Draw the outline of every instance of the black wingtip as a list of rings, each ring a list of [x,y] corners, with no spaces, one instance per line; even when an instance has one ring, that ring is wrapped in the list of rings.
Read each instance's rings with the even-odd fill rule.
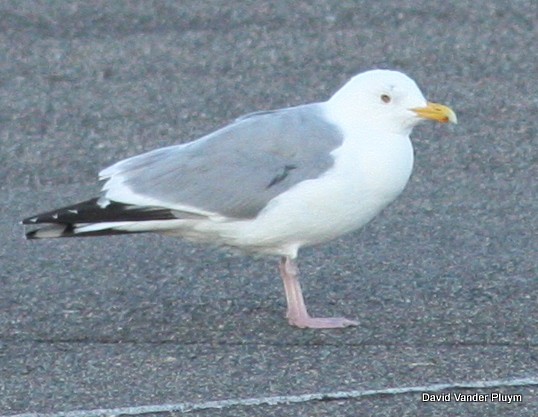
[[[38,219],[38,217],[37,216],[33,216],[24,219],[19,222],[19,224],[24,225],[36,224]]]
[[[74,236],[74,228],[72,224],[49,224],[27,232],[25,234],[26,239],[29,240],[41,239],[50,238],[69,237]]]
[[[134,233],[139,233],[106,227],[106,223],[125,222],[141,222],[155,220],[170,220],[177,219],[172,210],[163,208],[142,207],[114,202],[101,206],[97,197],[77,204],[42,213],[23,219],[21,224],[38,227],[30,231],[25,234],[27,240],[53,238],[99,236]],[[103,224],[101,229],[89,231],[80,231],[81,226],[89,224]]]
[[[43,223],[54,224],[102,223],[107,222],[129,221],[172,220],[177,218],[170,209],[154,207],[143,207],[115,202],[110,202],[104,206],[100,205],[98,197],[83,202],[42,213],[23,219],[22,223],[26,225],[35,225]]]
[[[114,236],[114,235],[135,234],[144,233],[147,231],[134,231],[136,232],[122,230],[108,229],[84,232],[76,232],[76,227],[72,224],[50,224],[25,233],[25,238],[28,240],[37,240],[55,238],[91,237]]]
[[[39,230],[33,230],[35,231],[26,232],[25,234],[25,238],[28,240],[34,240],[39,239],[36,235],[38,231]]]

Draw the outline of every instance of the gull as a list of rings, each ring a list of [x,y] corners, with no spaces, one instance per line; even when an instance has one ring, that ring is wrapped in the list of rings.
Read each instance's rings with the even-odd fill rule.
[[[26,233],[27,239],[94,236],[154,232],[239,250],[248,253],[281,257],[279,267],[287,302],[287,319],[290,324],[302,328],[338,328],[358,325],[356,321],[341,317],[312,317],[308,312],[303,298],[296,261],[300,248],[323,243],[360,228],[370,221],[402,192],[412,172],[413,154],[410,133],[415,126],[425,120],[457,123],[456,114],[449,107],[427,101],[414,81],[403,73],[389,70],[371,70],[355,76],[326,101],[248,114],[220,129],[194,141],[158,149],[120,161],[100,172],[100,179],[105,181],[99,196],[82,202],[26,218],[21,223],[39,226]]]

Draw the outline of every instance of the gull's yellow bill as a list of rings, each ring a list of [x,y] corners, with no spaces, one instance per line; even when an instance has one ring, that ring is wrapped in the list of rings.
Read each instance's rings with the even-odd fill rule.
[[[450,107],[440,104],[436,103],[428,102],[426,107],[423,107],[410,109],[414,112],[420,117],[425,119],[432,120],[442,123],[446,123],[450,122],[456,124],[457,124],[457,117],[454,111]]]

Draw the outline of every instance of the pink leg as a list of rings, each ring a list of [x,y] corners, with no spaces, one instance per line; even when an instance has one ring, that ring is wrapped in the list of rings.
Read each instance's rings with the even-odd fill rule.
[[[288,257],[282,257],[279,266],[281,276],[283,280],[288,307],[286,316],[290,324],[302,328],[339,328],[358,325],[358,322],[342,318],[314,318],[309,315],[306,308],[303,297],[302,292],[298,278],[298,269],[294,261]]]

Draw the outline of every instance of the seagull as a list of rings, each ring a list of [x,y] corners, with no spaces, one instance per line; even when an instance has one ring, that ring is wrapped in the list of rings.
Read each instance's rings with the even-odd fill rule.
[[[390,70],[371,70],[355,76],[326,101],[248,114],[212,133],[191,142],[162,148],[123,160],[101,171],[98,177],[105,181],[99,196],[82,202],[26,218],[22,224],[39,226],[26,233],[26,239],[97,236],[151,232],[207,243],[248,253],[280,257],[279,269],[284,286],[289,324],[302,328],[339,328],[359,325],[356,321],[341,317],[313,317],[308,313],[302,293],[296,261],[300,248],[323,243],[360,228],[370,221],[402,192],[412,172],[413,154],[410,133],[423,120],[457,123],[456,113],[447,106],[427,101],[415,82],[403,73]]]

